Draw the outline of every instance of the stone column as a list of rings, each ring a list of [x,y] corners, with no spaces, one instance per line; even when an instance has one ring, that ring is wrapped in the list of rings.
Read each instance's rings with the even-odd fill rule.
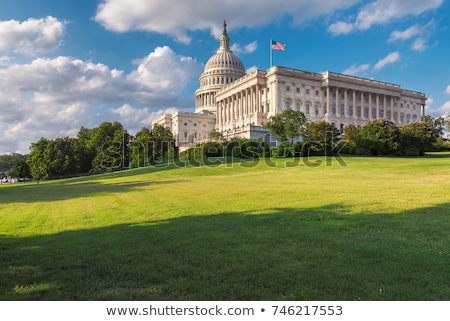
[[[347,107],[348,109],[348,99],[347,94],[348,96],[348,91],[346,88],[344,91],[344,118],[346,119],[348,116]]]
[[[245,95],[246,107],[247,113],[251,113],[252,106],[251,101],[251,89],[247,88],[246,90],[245,88]]]
[[[336,87],[336,94],[335,109],[335,116],[336,116],[340,115],[339,108],[339,89],[340,88]]]
[[[260,88],[257,84],[256,87],[256,105],[254,109],[254,113],[259,112],[261,112],[261,93]]]
[[[242,105],[242,97],[241,92],[237,92],[239,93],[236,93],[236,97],[238,102],[238,110],[239,118],[242,119],[244,118],[244,109]]]
[[[380,98],[378,94],[377,93],[376,100],[376,118],[374,119],[378,119],[379,117],[379,102]]]
[[[353,112],[353,116],[352,116],[355,120],[357,116],[356,115],[356,92],[357,91],[353,90],[353,107],[352,105]]]
[[[395,97],[391,96],[390,107],[390,118],[393,123],[394,120],[394,98]]]
[[[325,115],[329,115],[331,113],[330,100],[330,88],[331,87],[327,86],[327,90],[326,91],[327,95],[326,100],[326,111]],[[319,113],[320,115],[320,112]]]
[[[388,96],[384,95],[384,105],[383,114],[383,118],[386,119],[387,117],[387,97]]]
[[[359,117],[363,118],[364,112],[365,103],[364,100],[364,92],[361,92],[361,102],[360,111],[360,115]]]
[[[277,114],[277,108],[278,104],[276,100],[277,96],[276,92],[275,91],[276,86],[275,88],[274,82],[273,82],[269,84],[270,91],[269,89],[269,101],[270,99],[269,108],[269,113],[273,114],[273,115]]]

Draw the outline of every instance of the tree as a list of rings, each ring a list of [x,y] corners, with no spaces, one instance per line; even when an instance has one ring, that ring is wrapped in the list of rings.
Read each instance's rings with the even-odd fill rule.
[[[344,131],[343,135],[344,139],[350,147],[355,147],[357,142],[357,138],[359,133],[361,130],[361,128],[356,126],[352,124],[349,125],[344,127]]]
[[[357,137],[357,147],[365,151],[366,154],[373,155],[388,155],[395,154],[399,148],[401,135],[399,130],[392,121],[384,119],[374,120],[368,123],[362,128]]]
[[[22,161],[18,164],[17,165],[15,171],[15,176],[19,178],[22,178],[31,177],[31,173],[29,164],[25,161]]]
[[[340,138],[339,137],[340,133],[338,129],[332,124],[323,120],[318,122],[309,122],[306,124],[305,135],[306,140],[308,140],[308,146],[314,150],[319,151],[323,150],[326,154],[330,154],[336,145]]]
[[[290,110],[292,109],[288,109],[279,114],[271,117],[264,126],[264,127],[272,132],[277,138],[278,142],[282,142],[289,141],[292,145],[295,138],[299,138],[303,134],[304,128],[306,122],[306,118],[304,114],[300,111]]]
[[[174,156],[174,150],[175,142],[171,131],[160,125],[154,125],[152,130],[144,127],[134,137],[131,150],[131,166],[136,167],[149,165],[159,163]]]
[[[450,115],[448,115],[445,119],[447,131],[450,132]]]
[[[167,160],[169,154],[171,153],[173,154],[175,143],[174,137],[169,129],[167,129],[160,125],[155,124],[153,127],[151,133],[152,137],[151,146],[151,163],[158,163],[164,161],[162,160]]]
[[[31,175],[35,178],[40,179],[44,179],[48,178],[48,164],[45,159],[44,155],[46,148],[50,141],[47,139],[42,137],[36,142],[31,144],[30,149],[30,153],[27,158],[27,161],[30,167]]]
[[[402,137],[401,147],[401,152],[403,155],[414,156],[423,156],[426,151],[430,151],[434,148],[433,145],[437,140],[440,136],[441,130],[439,129],[440,125],[436,125],[435,120],[430,120],[423,122],[415,122],[407,124],[400,126],[400,130]]]
[[[128,166],[128,160],[129,158],[127,152],[128,151],[129,137],[128,132],[125,130],[120,122],[114,121],[116,122],[103,122],[97,127],[91,129],[87,129],[81,126],[78,136],[82,143],[85,144],[88,149],[92,154],[92,172],[103,171],[106,169],[115,169]]]
[[[131,157],[132,159],[130,167],[137,167],[146,166],[150,165],[151,159],[151,155],[149,152],[149,145],[152,139],[151,131],[147,127],[143,127],[134,137],[131,150]]]
[[[213,129],[209,134],[209,140],[213,142],[223,143],[225,140],[223,133],[220,132],[215,129]]]
[[[12,153],[10,154],[0,155],[0,175],[13,176],[15,175],[15,169],[18,164],[25,161],[26,160],[26,156],[18,153]]]
[[[352,124],[349,125],[344,127],[343,132],[343,139],[339,141],[336,147],[340,154],[341,153],[354,154],[358,154],[357,145],[357,139],[358,135],[361,130],[361,128]]]
[[[27,161],[29,165],[31,174],[35,178],[42,179],[86,173],[90,171],[91,167],[90,156],[88,148],[77,138],[64,137],[53,140],[42,138],[37,143],[32,143],[30,148],[31,152],[28,156]],[[21,176],[22,177],[30,175],[27,175]]]
[[[434,118],[428,115],[425,118],[425,122],[430,130],[431,130],[433,137],[437,138],[442,136],[446,127],[446,119],[443,117]]]

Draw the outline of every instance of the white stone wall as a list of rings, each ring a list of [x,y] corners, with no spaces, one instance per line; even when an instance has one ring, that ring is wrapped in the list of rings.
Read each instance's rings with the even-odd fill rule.
[[[310,121],[320,121],[324,120],[332,123],[339,129],[351,124],[362,126],[373,119],[388,119],[399,125],[421,120],[423,116],[426,96],[422,93],[404,90],[398,85],[362,78],[327,72],[321,74],[280,67],[273,67],[266,71],[259,70],[247,75],[227,86],[216,94],[217,110],[216,128],[227,136],[235,136],[242,137],[245,128],[250,125],[261,126],[272,116],[280,113],[286,109],[301,110]]]

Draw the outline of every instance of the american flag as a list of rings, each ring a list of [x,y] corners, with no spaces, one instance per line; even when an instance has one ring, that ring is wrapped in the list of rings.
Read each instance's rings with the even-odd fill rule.
[[[278,41],[272,40],[272,50],[276,50],[285,51],[285,46],[287,46],[283,43]]]

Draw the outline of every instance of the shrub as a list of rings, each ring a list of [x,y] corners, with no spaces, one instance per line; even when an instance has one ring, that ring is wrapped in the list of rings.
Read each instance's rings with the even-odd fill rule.
[[[357,140],[356,147],[361,149],[364,154],[373,155],[392,155],[397,153],[400,145],[401,136],[400,131],[393,122],[385,119],[374,120],[366,124],[357,135]]]

